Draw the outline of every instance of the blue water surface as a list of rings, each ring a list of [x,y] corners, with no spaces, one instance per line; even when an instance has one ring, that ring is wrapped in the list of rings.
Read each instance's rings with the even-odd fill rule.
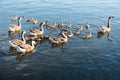
[[[0,0],[0,80],[120,80],[120,75],[120,40],[120,9],[119,4],[120,6],[120,0]],[[37,46],[36,51],[26,55],[21,58],[19,62],[16,60],[20,58],[19,57],[16,53],[10,51],[8,41],[19,37],[19,34],[15,34],[14,36],[8,36],[8,30],[9,24],[16,24],[16,22],[12,22],[10,19],[15,15],[20,16],[24,16],[24,19],[22,21],[22,30],[26,30],[27,31],[32,28],[34,27],[32,23],[26,23],[26,19],[32,17],[37,18],[40,22],[48,20],[51,25],[53,22],[60,23],[60,21],[63,21],[65,25],[69,22],[73,23],[72,24],[72,28],[70,30],[74,33],[77,27],[78,28],[81,24],[83,27],[83,31],[80,35],[76,36],[75,35],[71,38],[69,38],[67,43],[62,47],[63,46],[57,46],[59,47],[52,48],[50,43],[48,41],[42,42],[37,42]],[[106,35],[101,38],[97,38],[98,27],[101,25],[107,25],[108,16],[114,16],[114,17],[111,21],[111,31],[110,36],[111,40],[108,40]],[[91,31],[92,33],[92,38],[88,40],[82,39],[82,36],[88,32]],[[53,30],[49,31],[45,29],[45,36],[49,33],[54,34],[52,35],[56,36],[58,30]],[[88,21],[90,24],[90,29],[86,30],[84,26]],[[40,28],[37,24],[35,27]]]

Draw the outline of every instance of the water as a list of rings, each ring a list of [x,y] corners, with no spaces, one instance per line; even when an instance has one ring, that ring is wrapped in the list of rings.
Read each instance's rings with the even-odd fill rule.
[[[119,32],[120,28],[119,26],[120,22],[120,10],[119,6],[120,2],[119,0],[109,0],[104,1],[104,0],[99,1],[93,0],[76,0],[72,1],[68,0],[60,1],[62,0],[26,0],[20,1],[22,0],[8,0],[10,1],[1,0],[0,3],[0,38],[0,80],[31,80],[29,79],[36,80],[76,80],[74,79],[81,80],[120,80],[119,73],[120,75],[120,49],[119,45],[120,41],[120,36]],[[70,30],[74,33],[75,29],[81,25],[85,26],[86,23],[89,22],[91,26],[89,31],[84,28],[84,29],[82,33],[78,36],[74,36],[68,40],[67,44],[66,44],[62,47],[63,46],[54,47],[56,48],[51,48],[51,44],[47,41],[42,42],[44,43],[37,42],[37,47],[36,51],[21,58],[21,61],[17,61],[18,57],[20,59],[16,53],[14,52],[9,51],[8,40],[19,38],[17,33],[13,36],[8,36],[8,25],[14,23],[16,23],[9,20],[15,15],[22,16],[20,15],[24,16],[24,18],[22,22],[22,30],[27,30],[34,27],[31,23],[26,24],[26,22],[25,22],[27,18],[34,17],[41,21],[49,20],[50,24],[51,24],[56,21],[58,24],[62,19],[66,25],[67,22],[71,22],[73,24],[73,28]],[[97,34],[98,30],[97,27],[101,25],[107,25],[107,18],[111,15],[115,17],[115,18],[111,20],[111,24],[112,28],[110,35],[112,41],[107,40],[107,36],[103,36],[101,39],[97,38]],[[86,40],[82,39],[82,36],[88,32],[91,31],[92,33],[92,38],[88,40]],[[45,29],[45,34],[51,33],[55,36],[56,36],[57,30],[49,31]],[[27,33],[26,36],[28,35]]]

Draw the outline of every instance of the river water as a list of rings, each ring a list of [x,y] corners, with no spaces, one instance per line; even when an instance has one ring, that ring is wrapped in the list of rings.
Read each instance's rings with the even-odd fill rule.
[[[120,9],[119,4],[120,6],[120,1],[118,0],[62,0],[8,0],[0,0],[0,80],[120,80],[120,43],[120,31],[119,33],[120,27]],[[48,20],[51,25],[54,21],[58,24],[62,20],[66,25],[69,21],[70,22],[72,23],[72,27],[70,30],[74,33],[77,27],[78,28],[81,24],[83,27],[83,32],[79,35],[78,36],[74,35],[73,37],[68,39],[68,41],[64,46],[60,46],[54,47],[47,41],[41,42],[37,42],[36,45],[36,51],[29,54],[27,54],[21,58],[19,55],[14,52],[11,52],[8,43],[8,41],[14,39],[19,38],[19,34],[16,34],[12,36],[8,36],[8,28],[9,24],[16,24],[16,22],[12,22],[10,19],[15,15],[20,16],[24,16],[24,19],[22,21],[22,30],[26,30],[27,31],[32,28],[39,28],[37,24],[35,27],[30,23],[26,23],[26,19],[32,17],[37,18],[40,22]],[[114,16],[114,17],[111,21],[111,27],[110,40],[107,39],[107,35],[100,37],[102,38],[97,38],[98,26],[103,25],[107,25],[108,16]],[[88,32],[90,31],[92,34],[92,38],[87,40],[86,39],[82,39],[82,36]],[[45,27],[45,34],[51,33],[55,36],[60,29],[52,30],[48,31]],[[84,26],[88,21],[90,24],[90,29],[86,30]],[[25,34],[26,36],[29,34]]]

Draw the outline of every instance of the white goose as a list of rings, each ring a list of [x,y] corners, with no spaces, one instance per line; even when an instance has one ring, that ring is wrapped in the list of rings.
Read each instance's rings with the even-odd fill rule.
[[[44,23],[42,23],[44,22],[40,23],[40,30],[36,29],[30,29],[29,31],[31,35],[38,36],[38,35],[42,36],[44,34],[44,30],[43,27]]]
[[[107,31],[109,33],[111,29],[110,24],[110,20],[115,17],[111,16],[109,16],[108,19],[108,25],[106,26],[101,26],[97,28],[101,31],[100,32],[106,33]]]
[[[35,41],[31,41],[32,44],[30,45],[31,44],[27,44],[17,45],[16,48],[17,52],[19,53],[23,52],[22,53],[30,52],[34,50],[35,48],[35,43],[36,45]]]
[[[20,16],[18,19],[18,24],[17,25],[13,24],[10,24],[9,28],[9,32],[10,31],[16,32],[21,30],[21,21],[23,17],[24,16]]]
[[[26,31],[22,31],[21,34],[21,41],[20,39],[10,40],[9,43],[10,47],[16,47],[16,45],[19,45],[27,43],[26,42],[25,38],[24,37],[24,33],[25,35]]]

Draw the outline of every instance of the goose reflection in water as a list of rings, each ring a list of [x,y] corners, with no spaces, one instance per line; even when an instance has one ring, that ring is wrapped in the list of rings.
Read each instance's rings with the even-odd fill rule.
[[[98,32],[97,35],[98,40],[99,39],[103,37],[103,36],[107,36],[108,41],[112,41],[112,39],[110,37],[110,32],[102,33],[104,32]]]
[[[30,55],[32,55],[32,52],[33,54],[36,50],[35,48],[33,51],[25,53],[19,52],[21,53],[17,53],[16,60],[18,62],[19,62],[26,57]]]
[[[64,52],[64,45],[66,45],[66,43],[57,44],[53,43],[51,45],[51,49],[59,47],[61,47],[61,51]]]
[[[18,33],[20,35],[21,32],[19,31],[8,31],[8,36],[13,36],[13,35]]]

